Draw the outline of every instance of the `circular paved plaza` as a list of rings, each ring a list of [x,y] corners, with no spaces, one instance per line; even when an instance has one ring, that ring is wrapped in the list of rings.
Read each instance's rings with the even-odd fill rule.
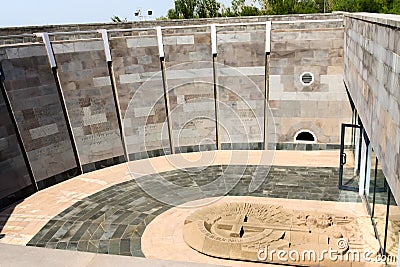
[[[340,202],[349,202],[352,208],[359,200],[356,193],[342,193],[337,187],[338,168],[333,166],[338,162],[331,161],[337,154],[333,152],[290,152],[295,155],[276,153],[273,166],[267,164],[263,165],[262,152],[250,152],[244,156],[245,160],[240,160],[239,156],[232,157],[231,152],[218,152],[211,163],[205,166],[195,161],[188,161],[188,168],[178,168],[174,163],[174,158],[179,156],[155,158],[121,165],[80,176],[45,190],[14,207],[13,216],[5,219],[7,210],[2,213],[6,235],[5,242],[13,243],[11,237],[30,246],[128,256],[151,257],[157,256],[144,253],[142,245],[149,247],[148,241],[143,240],[143,235],[150,224],[161,214],[170,211],[175,207],[192,201],[210,199],[217,202],[222,197],[260,197],[264,200],[269,199],[278,203],[290,201],[298,203],[319,203],[315,201]],[[11,226],[17,215],[20,221],[30,221],[31,232],[25,229],[16,230]],[[149,161],[154,169],[147,174],[132,178],[134,172],[146,173],[146,165]],[[321,161],[318,165],[312,160],[317,158]],[[34,209],[33,203],[44,208]],[[195,207],[183,207],[187,211]],[[300,168],[300,161],[306,162]],[[55,208],[46,210],[46,206]],[[38,220],[35,226],[33,218]],[[173,241],[168,243],[173,247]],[[208,205],[208,201],[201,204]],[[55,200],[59,203],[50,203]]]

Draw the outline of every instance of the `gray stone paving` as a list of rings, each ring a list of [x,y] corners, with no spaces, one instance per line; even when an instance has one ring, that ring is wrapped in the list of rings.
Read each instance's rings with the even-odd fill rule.
[[[75,204],[52,219],[33,237],[27,246],[33,246],[76,251],[83,251],[107,254],[134,256],[144,256],[141,250],[141,237],[147,225],[158,215],[172,207],[170,204],[179,205],[193,200],[222,195],[239,196],[249,196],[311,200],[357,202],[361,201],[355,192],[342,192],[337,188],[338,174],[338,168],[279,167],[272,167],[268,175],[268,167],[262,166],[223,166],[219,165],[202,168],[193,168],[173,171],[141,177],[135,181],[130,181],[119,184],[92,195]],[[249,192],[249,186],[252,180],[260,182],[260,186],[253,192]],[[178,190],[173,190],[178,185],[185,188]],[[154,197],[149,196],[145,191],[150,192]]]

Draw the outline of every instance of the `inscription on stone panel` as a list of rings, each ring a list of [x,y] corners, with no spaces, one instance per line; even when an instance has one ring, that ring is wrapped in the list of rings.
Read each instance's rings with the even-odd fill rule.
[[[107,132],[99,133],[83,137],[80,138],[81,142],[85,144],[95,145],[99,145],[104,143],[106,139],[116,134],[115,131],[109,131],[111,132]]]
[[[142,131],[145,131],[140,134],[143,134],[144,136],[148,136],[153,134],[158,133],[159,129],[159,125],[155,124],[151,124],[153,125],[144,125],[146,126],[142,128]]]
[[[55,134],[59,132],[57,124],[53,123],[54,124],[47,125],[32,129],[29,130],[32,140],[33,140],[48,136]]]
[[[84,126],[88,126],[102,123],[107,122],[107,119],[106,114],[102,113],[104,114],[97,114],[88,116],[84,116],[83,118],[83,122]]]
[[[92,111],[91,107],[83,107],[83,115],[84,113],[83,120],[83,126],[88,126],[102,123],[107,122],[107,118],[105,113],[96,114],[92,115]]]
[[[61,143],[57,143],[44,147],[42,147],[38,149],[30,151],[29,153],[30,157],[31,155],[35,157],[35,158],[39,158],[47,156],[65,152],[65,146]]]

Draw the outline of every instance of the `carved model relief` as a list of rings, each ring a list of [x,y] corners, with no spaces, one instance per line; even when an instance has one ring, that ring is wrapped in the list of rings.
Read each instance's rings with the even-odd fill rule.
[[[334,214],[312,211],[303,211],[286,209],[278,205],[272,205],[249,203],[226,203],[206,207],[196,211],[185,220],[183,232],[185,242],[192,248],[204,254],[215,257],[249,261],[258,261],[280,263],[290,262],[294,257],[300,265],[303,251],[314,250],[316,260],[312,255],[308,261],[314,261],[317,265],[322,258],[327,259],[329,255],[321,256],[323,250],[334,250],[338,256],[343,255],[348,251],[357,251],[361,253],[368,249],[375,257],[379,251],[379,244],[375,238],[368,218],[359,218],[340,216]],[[299,257],[293,255],[289,256],[290,251],[298,251]],[[276,253],[271,255],[273,250],[277,252],[281,250],[281,260]]]

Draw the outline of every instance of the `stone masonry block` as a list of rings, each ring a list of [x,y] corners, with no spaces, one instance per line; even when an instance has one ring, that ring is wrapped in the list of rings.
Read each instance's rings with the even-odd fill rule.
[[[250,42],[251,40],[251,33],[230,33],[226,34],[218,33],[217,36],[217,43],[225,43],[244,42]]]
[[[22,47],[18,48],[18,50],[19,58],[23,58],[41,56],[46,56],[47,54],[45,49],[44,46],[28,46],[26,47]]]
[[[306,40],[289,40],[291,41],[287,41],[287,46],[286,44],[287,50],[307,49],[310,48],[310,41]]]
[[[59,132],[59,130],[56,123],[53,123],[53,124],[42,126],[38,128],[30,129],[29,131],[31,135],[32,140],[48,136],[55,134]]]
[[[192,61],[199,61],[205,58],[205,55],[203,53],[199,52],[190,52],[189,55],[189,59]],[[206,55],[210,57],[212,56],[210,55]]]
[[[177,36],[176,40],[177,44],[177,45],[190,44],[194,44],[194,36],[192,35],[188,36]]]
[[[109,85],[111,85],[111,81],[109,76],[105,76],[107,77],[98,77],[93,79],[93,83],[95,87],[111,86]]]
[[[128,48],[143,47],[147,47],[158,46],[157,39],[155,38],[150,38],[144,37],[146,38],[140,38],[128,39],[126,40],[127,46]]]
[[[120,83],[123,84],[131,83],[140,82],[140,75],[138,74],[128,74],[124,75],[120,75]]]
[[[18,48],[7,48],[5,49],[7,56],[8,59],[12,59],[19,58],[19,55]]]
[[[316,40],[310,41],[310,48],[313,49],[327,49],[331,47],[332,45],[332,41],[328,39],[329,40]]]
[[[53,43],[52,46],[54,54],[72,53],[75,51],[74,48],[74,43],[71,43],[65,42],[63,43]]]
[[[85,42],[75,42],[74,44],[74,48],[75,52],[87,52],[99,50],[104,50],[104,46],[102,41],[89,41]]]
[[[106,114],[102,113],[103,114],[97,114],[86,116],[83,117],[83,124],[84,126],[88,126],[98,124],[107,122]]]

